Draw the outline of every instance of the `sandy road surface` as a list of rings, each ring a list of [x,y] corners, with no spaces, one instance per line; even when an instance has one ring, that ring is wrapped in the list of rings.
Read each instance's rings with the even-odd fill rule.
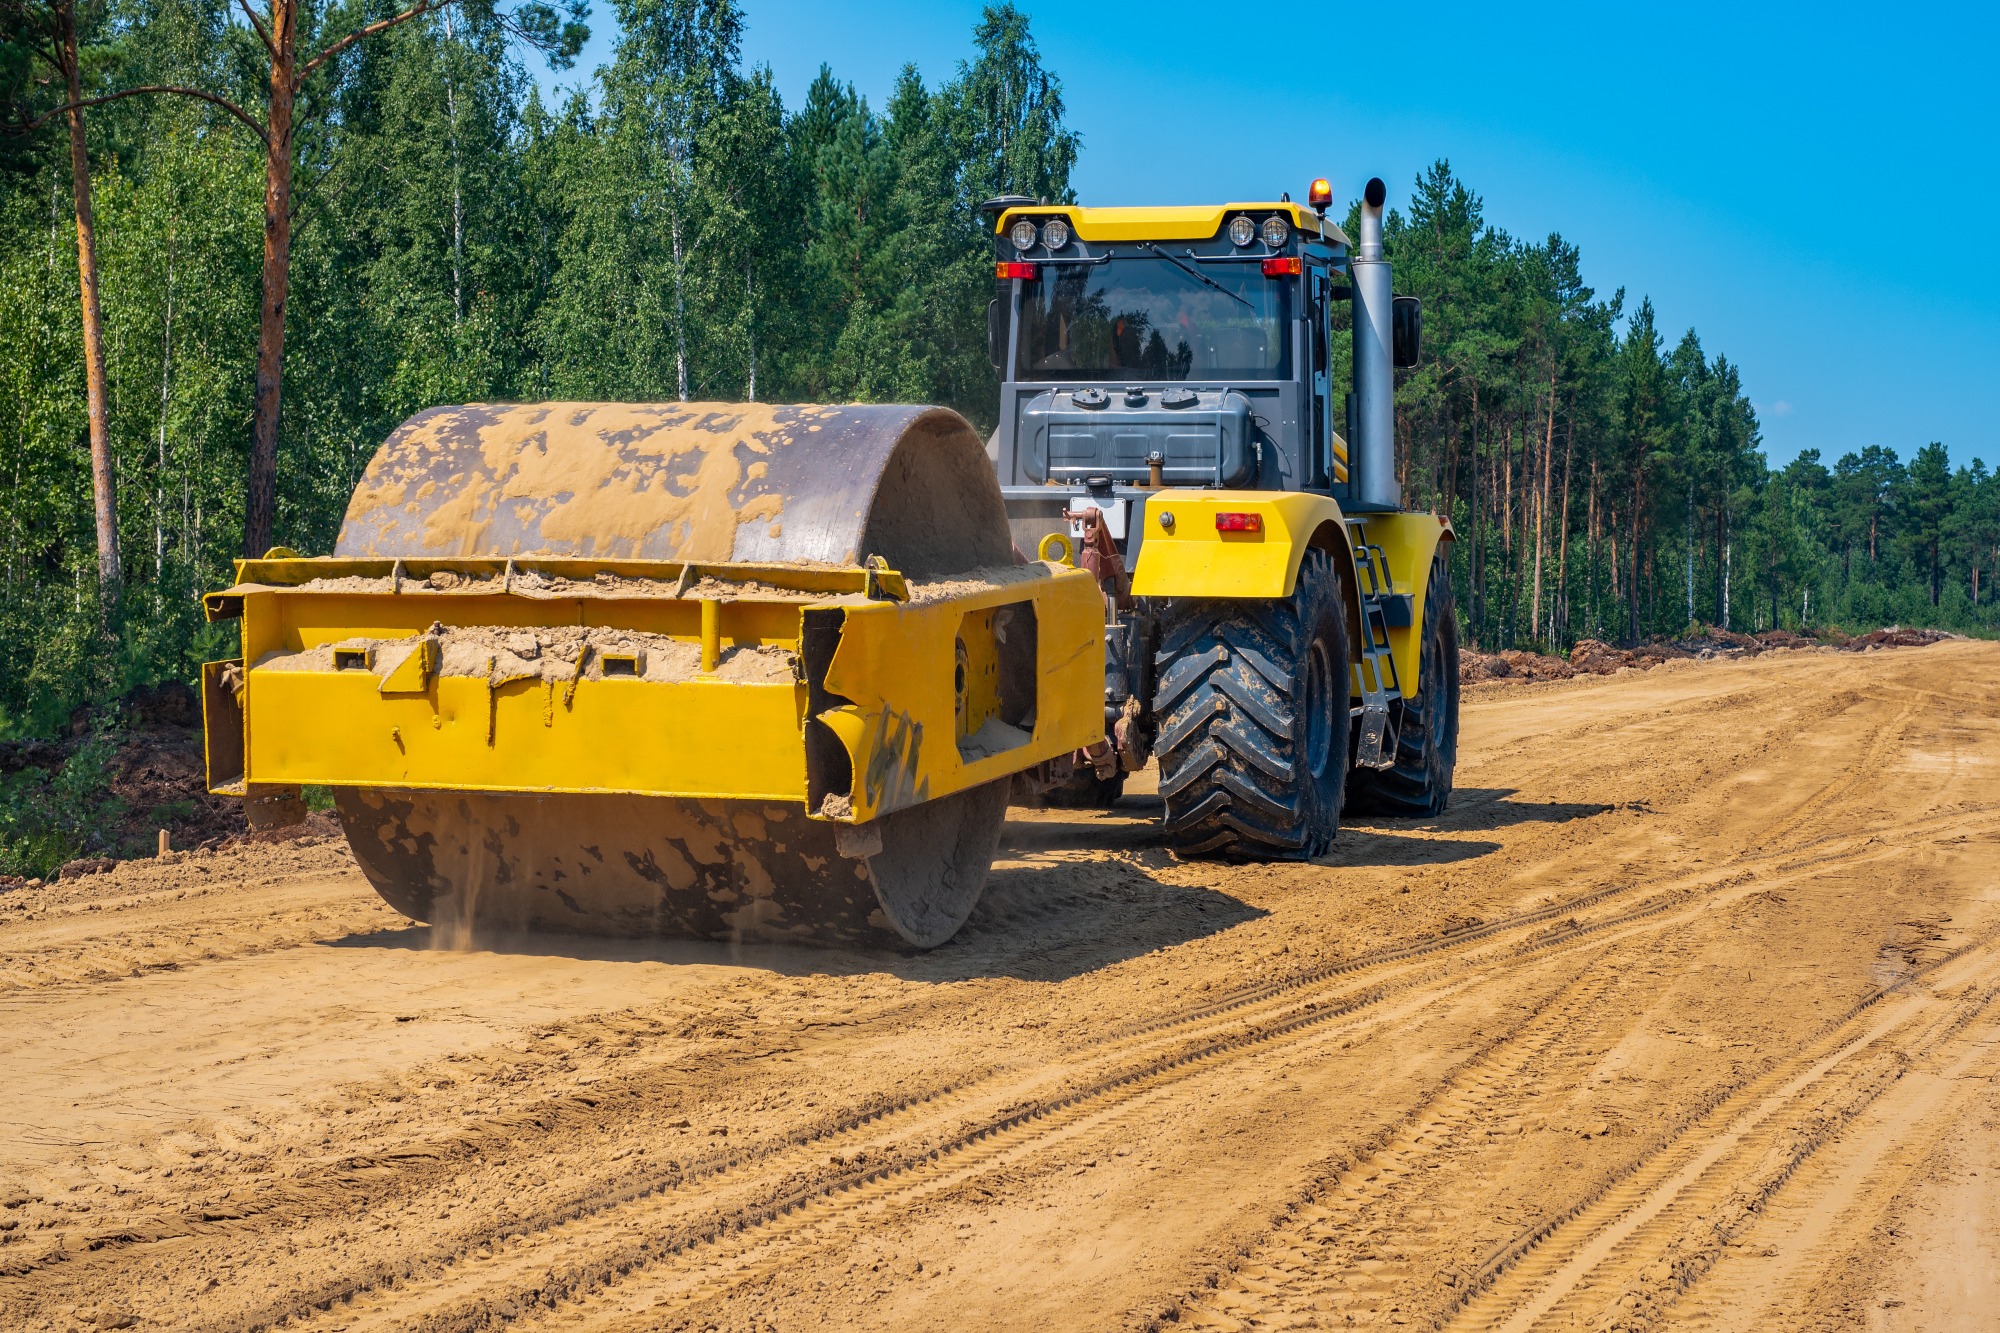
[[[1280,1327],[1960,1329],[2000,1318],[2000,646],[1964,643],[1877,653],[1780,655],[1483,695],[1469,704],[1458,800],[1436,825],[1359,824],[1320,865],[1240,868],[1175,862],[1160,848],[1143,794],[1112,815],[1019,812],[989,897],[957,943],[927,956],[506,940],[447,952],[375,902],[337,844],[267,848],[118,872],[0,900],[0,1326],[390,1329]]]

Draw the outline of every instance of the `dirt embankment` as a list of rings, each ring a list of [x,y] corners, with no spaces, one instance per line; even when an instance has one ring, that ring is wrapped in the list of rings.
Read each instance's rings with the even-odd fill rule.
[[[169,859],[250,843],[266,844],[339,835],[331,814],[315,813],[303,825],[253,834],[248,829],[239,799],[211,795],[207,790],[203,735],[196,697],[185,685],[169,684],[136,693],[123,702],[112,730],[97,730],[103,720],[79,713],[68,734],[58,739],[0,743],[0,782],[11,784],[10,797],[33,818],[21,820],[22,809],[11,811],[25,836],[46,838],[65,849],[45,874],[50,881],[106,873],[123,861],[156,859],[162,830],[168,835]],[[0,893],[38,885],[42,875],[0,873]]]
[[[8,1133],[0,1136],[0,1327],[381,1329],[1266,1328],[1980,1328],[2000,1302],[2000,1277],[1977,1219],[2000,1216],[1992,1087],[2000,1075],[2000,717],[2000,645],[1949,642],[1917,652],[1779,653],[1470,696],[1453,806],[1438,820],[1352,822],[1319,862],[1264,867],[1177,862],[1163,848],[1147,774],[1113,812],[1014,811],[986,898],[959,939],[932,953],[495,937],[450,950],[379,903],[337,840],[231,848],[0,895],[0,1044]]]
[[[1753,635],[1715,629],[1689,639],[1655,639],[1633,648],[1620,648],[1597,639],[1581,639],[1566,657],[1516,650],[1488,654],[1469,650],[1462,653],[1462,678],[1467,685],[1501,681],[1530,683],[1612,673],[1626,669],[1648,670],[1668,662],[1727,660],[1777,651],[1834,650],[1855,652],[1894,647],[1920,647],[1965,637],[1934,629],[1911,629],[1893,626],[1854,637],[1833,630],[1819,636],[1804,636],[1780,628]]]

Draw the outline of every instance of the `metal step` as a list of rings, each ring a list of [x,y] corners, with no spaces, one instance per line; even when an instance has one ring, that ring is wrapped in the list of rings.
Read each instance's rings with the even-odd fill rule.
[[[1379,546],[1366,541],[1362,524],[1352,524],[1352,544],[1360,586],[1360,621],[1363,637],[1355,670],[1362,701],[1354,762],[1356,766],[1383,770],[1394,765],[1398,741],[1390,700],[1402,694],[1387,629],[1400,609],[1407,624],[1407,594],[1396,593],[1385,554]]]

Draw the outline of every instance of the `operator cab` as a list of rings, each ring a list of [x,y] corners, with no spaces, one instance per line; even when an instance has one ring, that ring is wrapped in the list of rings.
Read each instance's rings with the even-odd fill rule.
[[[1194,208],[1091,208],[1043,205],[1020,198],[994,199],[996,292],[989,309],[989,352],[1003,384],[993,452],[1017,547],[1030,554],[1049,532],[1071,532],[1084,509],[1098,507],[1129,568],[1136,562],[1147,496],[1164,486],[1308,491],[1331,495],[1349,512],[1365,507],[1349,491],[1346,356],[1334,356],[1334,304],[1350,297],[1349,238],[1323,214],[1331,191],[1316,181],[1310,209],[1288,200]]]

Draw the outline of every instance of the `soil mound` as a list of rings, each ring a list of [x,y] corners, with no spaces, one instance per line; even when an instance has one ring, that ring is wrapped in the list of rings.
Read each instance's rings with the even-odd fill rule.
[[[1846,641],[1839,646],[1848,651],[1862,651],[1884,647],[1915,647],[1964,638],[1965,636],[1934,629],[1919,629],[1890,626]]]
[[[1461,680],[1466,683],[1477,683],[1501,680],[1528,682],[1567,679],[1577,674],[1576,669],[1562,658],[1520,650],[1504,650],[1496,655],[1467,651],[1461,654]]]
[[[1469,684],[1500,682],[1532,683],[1588,675],[1604,676],[1625,669],[1647,670],[1670,661],[1758,656],[1766,652],[1829,648],[1855,652],[1888,647],[1918,647],[1966,637],[1936,629],[1914,629],[1892,626],[1853,638],[1834,630],[1817,637],[1777,628],[1753,634],[1710,628],[1697,635],[1677,639],[1657,638],[1631,648],[1621,648],[1594,638],[1580,638],[1566,658],[1518,650],[1485,653],[1467,650],[1461,653],[1462,682]]]

